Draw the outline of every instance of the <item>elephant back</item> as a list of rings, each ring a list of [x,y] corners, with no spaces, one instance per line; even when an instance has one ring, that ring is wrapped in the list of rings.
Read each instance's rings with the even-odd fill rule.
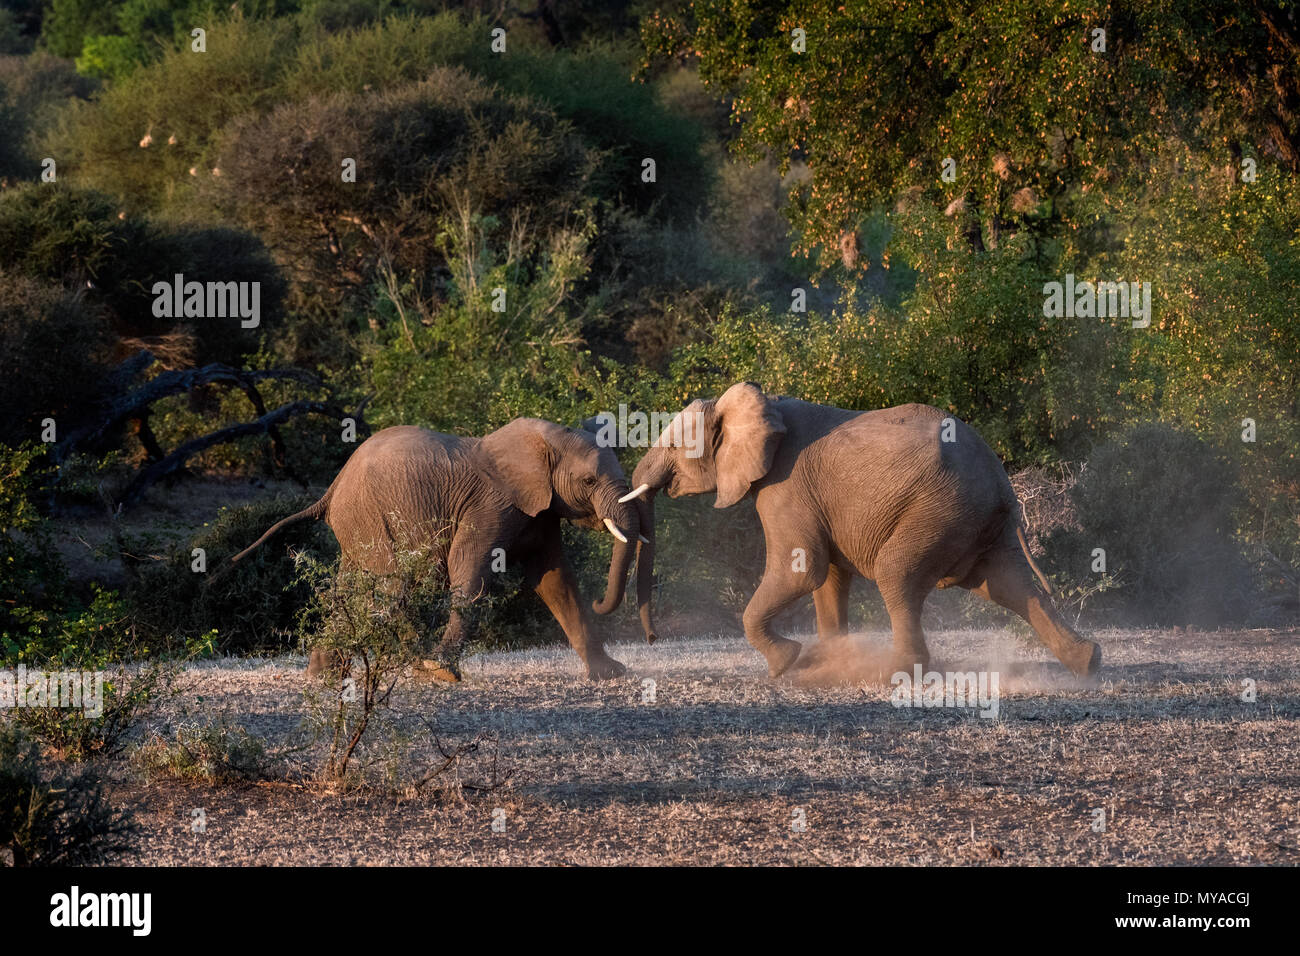
[[[469,445],[464,439],[412,426],[399,426],[378,431],[355,451],[334,482],[325,516],[339,543],[346,563],[382,574],[395,570],[394,548],[421,548],[431,546],[444,553],[450,530],[461,516],[463,476],[467,470]]]

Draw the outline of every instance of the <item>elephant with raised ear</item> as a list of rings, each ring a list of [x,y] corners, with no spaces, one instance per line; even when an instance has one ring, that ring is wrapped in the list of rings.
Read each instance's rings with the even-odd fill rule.
[[[802,645],[772,632],[773,618],[803,595],[813,594],[820,640],[844,635],[850,583],[855,574],[877,582],[892,623],[896,671],[930,662],[921,625],[922,606],[931,589],[958,585],[1010,609],[1029,622],[1045,645],[1075,674],[1092,674],[1100,667],[1100,648],[1074,633],[1051,603],[1047,582],[1030,557],[1019,520],[1019,504],[1000,460],[972,428],[940,410],[919,403],[863,413],[767,394],[749,382],[734,385],[716,400],[696,400],[680,413],[634,469],[634,494],[646,502],[645,534],[653,541],[653,497],[662,488],[672,497],[717,491],[716,507],[725,508],[752,494],[764,532],[766,553],[764,577],[742,616],[746,638],[766,658],[771,677],[779,676],[797,660]],[[652,558],[638,565],[638,589],[643,619],[648,621]]]
[[[439,649],[439,678],[459,681],[458,653],[474,628],[473,600],[490,588],[504,557],[507,568],[521,565],[526,579],[557,619],[592,680],[620,676],[625,670],[592,635],[591,621],[577,591],[574,573],[560,546],[562,521],[608,531],[616,538],[604,597],[591,606],[598,614],[608,614],[620,605],[639,537],[641,505],[630,500],[626,478],[612,449],[598,447],[592,434],[537,419],[521,418],[482,438],[463,438],[409,426],[386,428],[359,445],[318,503],[282,520],[231,561],[233,565],[289,523],[324,517],[340,544],[343,565],[383,574],[395,571],[394,546],[431,546],[456,599]],[[324,668],[324,657],[313,653],[309,674]]]

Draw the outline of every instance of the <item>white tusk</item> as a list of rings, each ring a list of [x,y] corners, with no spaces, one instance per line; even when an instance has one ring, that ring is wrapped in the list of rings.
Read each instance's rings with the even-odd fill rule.
[[[603,520],[605,525],[611,534],[622,543],[627,543],[627,538],[618,528],[610,518],[604,518]]]
[[[650,488],[649,483],[643,483],[635,489],[617,500],[620,503],[625,503],[635,498],[639,497]]]
[[[643,535],[638,535],[640,543],[647,544],[652,543]]]

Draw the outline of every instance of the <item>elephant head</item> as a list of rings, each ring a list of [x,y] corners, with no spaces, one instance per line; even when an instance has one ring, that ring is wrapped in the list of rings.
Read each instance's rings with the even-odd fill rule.
[[[717,491],[716,508],[730,507],[747,495],[753,484],[767,475],[786,430],[779,410],[755,383],[746,382],[733,385],[717,400],[696,400],[680,412],[637,465],[633,477],[633,500],[641,502],[641,529],[650,542],[642,545],[637,573],[638,607],[648,638],[654,640],[650,602],[653,576],[654,496],[662,488],[672,497]]]
[[[488,471],[517,509],[532,517],[549,508],[560,517],[584,527],[607,530],[616,538],[604,596],[592,605],[597,614],[608,614],[617,608],[623,599],[628,573],[641,532],[639,509],[629,496],[629,483],[613,450],[599,447],[592,434],[538,419],[519,418],[483,438],[478,448],[488,457]]]

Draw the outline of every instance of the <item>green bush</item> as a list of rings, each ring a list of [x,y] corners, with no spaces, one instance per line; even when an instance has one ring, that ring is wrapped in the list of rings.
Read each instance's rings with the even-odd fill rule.
[[[146,60],[147,52],[140,44],[126,37],[117,35],[86,36],[80,55],[76,59],[76,66],[79,73],[91,77],[113,80],[126,76]]]
[[[121,5],[120,0],[51,0],[44,15],[41,32],[41,43],[48,50],[59,57],[74,58],[81,53],[84,39],[87,35],[113,32],[117,12]]]
[[[0,423],[0,442],[15,443],[38,440],[42,434],[42,421],[47,417],[55,419],[59,439],[68,434],[98,396],[109,359],[114,336],[101,311],[80,296],[49,282],[0,271],[0,338],[6,345],[0,356],[0,407],[6,411]]]
[[[291,550],[306,549],[327,557],[338,550],[326,525],[310,520],[292,525],[231,569],[226,566],[229,559],[253,543],[270,525],[316,501],[314,496],[277,496],[234,509],[225,509],[184,547],[174,549],[165,562],[141,567],[138,581],[127,592],[137,633],[147,643],[196,641],[215,631],[214,644],[222,653],[251,653],[282,650],[296,646],[295,623],[301,609],[311,597],[311,590],[298,579]],[[207,573],[192,571],[194,548],[204,549]]]
[[[0,666],[23,664],[56,668],[77,665],[93,669],[112,661],[121,661],[130,640],[130,623],[123,599],[116,593],[92,585],[86,594],[77,592],[54,548],[48,524],[35,505],[46,446],[25,446],[14,449],[0,443]]]
[[[8,663],[17,659],[34,638],[40,643],[49,621],[64,598],[66,574],[50,543],[48,531],[34,501],[38,470],[45,454],[45,447],[29,445],[15,449],[0,444],[0,596],[0,662]]]
[[[21,27],[15,14],[7,8],[0,8],[0,55],[7,55],[27,53],[31,46],[30,41],[23,35]]]
[[[319,733],[328,739],[327,759],[320,771],[327,780],[344,781],[355,775],[356,760],[370,748],[365,733],[377,722],[384,729],[382,718],[398,681],[419,659],[434,656],[438,633],[445,625],[455,599],[440,566],[438,547],[409,547],[399,542],[394,546],[394,573],[382,575],[358,568],[338,569],[304,556],[300,580],[316,593],[299,618],[305,645],[310,651],[323,653],[341,666],[327,671],[324,678],[337,688],[325,698],[316,718]]]
[[[1054,569],[1076,585],[1101,577],[1092,570],[1094,548],[1105,549],[1106,571],[1114,575],[1118,586],[1094,599],[1094,609],[1136,624],[1216,626],[1247,621],[1257,606],[1257,593],[1239,546],[1233,537],[1234,511],[1243,501],[1232,468],[1214,448],[1194,435],[1159,423],[1137,426],[1095,449],[1071,494],[1083,531],[1062,531],[1049,536],[1046,545]]]
[[[0,139],[0,182],[36,178],[42,170],[41,161],[50,154],[37,148],[36,143],[49,132],[59,109],[71,100],[88,98],[98,84],[77,74],[70,63],[41,51],[27,56],[6,55],[4,35],[4,11],[0,11],[0,128],[6,131]]]
[[[299,285],[332,303],[345,291],[370,287],[379,264],[428,280],[446,272],[446,222],[472,213],[484,227],[485,239],[503,246],[513,241],[512,254],[526,264],[544,250],[552,235],[587,204],[582,193],[595,157],[554,113],[518,98],[508,98],[460,70],[437,67],[423,80],[389,90],[321,96],[284,104],[263,117],[249,115],[235,122],[223,136],[217,162],[223,174],[211,183],[219,206],[269,240],[283,261],[292,263]],[[342,181],[343,163],[350,158],[357,163],[355,183]]]
[[[209,725],[183,724],[177,727],[171,740],[155,733],[134,752],[133,759],[150,778],[167,777],[182,780],[195,780],[213,784],[222,784],[261,779],[266,776],[271,760],[261,739],[252,736],[241,726],[231,726],[223,723]]]
[[[259,239],[227,227],[177,226],[164,229],[137,217],[125,215],[109,196],[58,184],[31,184],[0,193],[0,268],[5,274],[61,283],[91,316],[100,315],[120,336],[152,336],[186,328],[196,336],[198,362],[221,361],[237,365],[242,355],[254,349],[263,333],[276,327],[285,286]],[[171,283],[178,272],[188,281],[259,281],[261,324],[257,329],[243,329],[238,319],[204,320],[191,328],[192,319],[157,317],[154,313],[154,283]]]
[[[135,852],[131,839],[136,829],[128,813],[114,808],[107,802],[99,775],[93,767],[85,767],[74,773],[46,764],[38,745],[29,739],[12,722],[0,721],[0,866],[6,862],[14,866],[80,866],[106,863]]]
[[[129,665],[122,657],[109,664],[110,659],[102,650],[78,656],[66,651],[59,657],[38,661],[39,669],[49,672],[72,671],[81,674],[97,674],[102,700],[85,703],[79,708],[64,706],[22,707],[13,711],[13,720],[62,760],[78,762],[97,757],[115,757],[125,750],[128,737],[149,714],[173,693],[176,665],[155,661]]]

